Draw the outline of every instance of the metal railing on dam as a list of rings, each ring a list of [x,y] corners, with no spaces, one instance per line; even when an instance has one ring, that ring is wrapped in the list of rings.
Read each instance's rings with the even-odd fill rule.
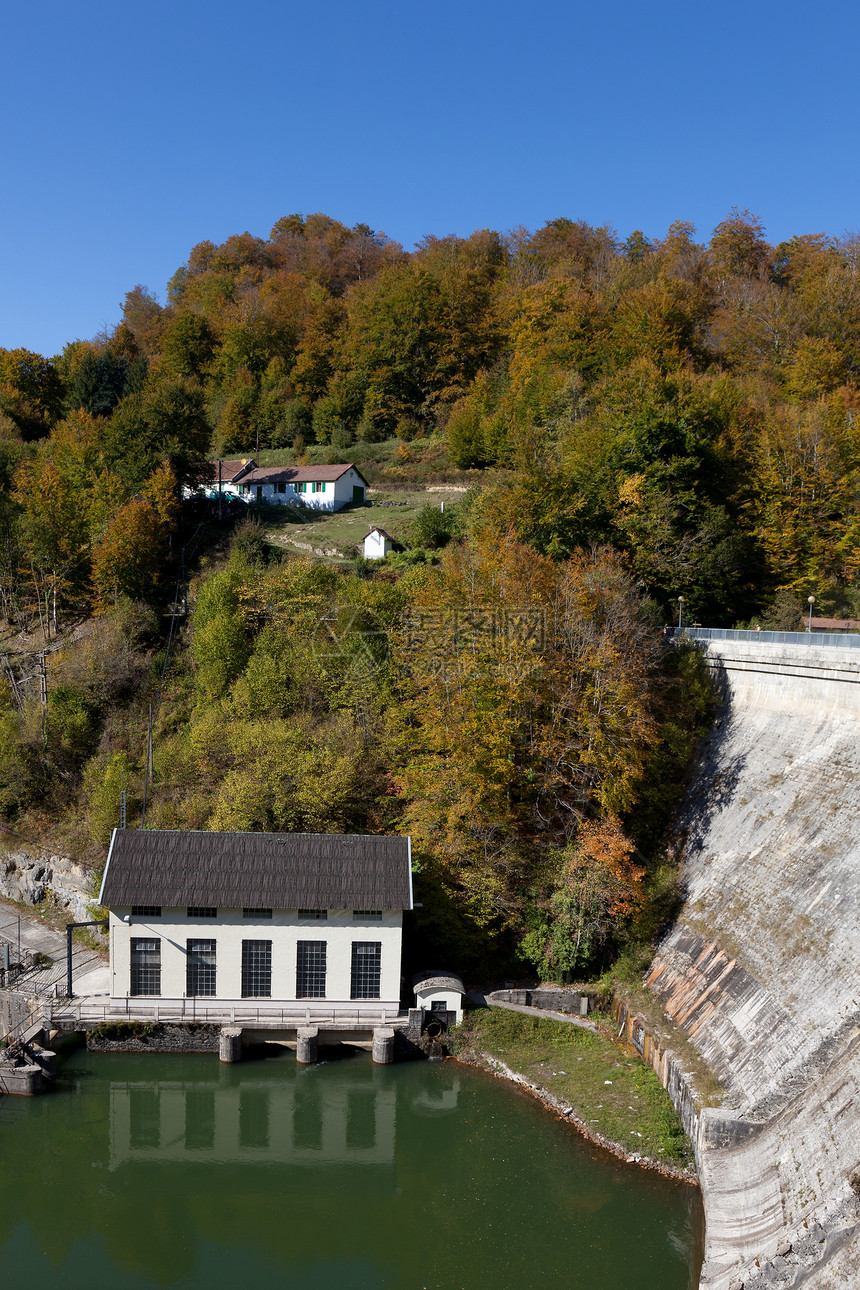
[[[681,633],[684,637],[701,640],[720,640],[744,642],[834,647],[856,649],[860,649],[860,633],[840,633],[776,631],[695,627],[684,627]]]

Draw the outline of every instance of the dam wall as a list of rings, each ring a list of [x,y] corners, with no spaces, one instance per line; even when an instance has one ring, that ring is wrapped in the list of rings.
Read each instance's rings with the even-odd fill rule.
[[[796,641],[700,640],[723,699],[678,823],[673,843],[684,867],[685,900],[677,922],[658,947],[646,981],[673,1025],[683,1032],[726,1089],[725,1101],[690,1118],[705,1203],[706,1243],[701,1286],[713,1290],[757,1290],[775,1286],[828,1290],[860,1283],[860,672],[860,649],[817,645],[799,635]]]

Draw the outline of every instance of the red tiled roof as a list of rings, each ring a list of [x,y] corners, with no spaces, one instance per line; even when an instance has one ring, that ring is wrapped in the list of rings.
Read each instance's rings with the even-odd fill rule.
[[[389,541],[395,542],[396,540],[382,528],[374,525],[370,527],[368,531],[364,536],[364,540],[373,533],[376,532],[380,534]]]
[[[818,617],[813,616],[811,620],[812,631],[848,631],[853,632],[860,631],[860,620],[844,619],[840,618]],[[802,619],[804,629],[808,626],[810,621],[807,614]]]
[[[355,471],[366,485],[367,483],[357,466],[352,463],[298,467],[288,466],[258,467],[242,479],[242,483],[309,482],[335,482],[351,469]]]

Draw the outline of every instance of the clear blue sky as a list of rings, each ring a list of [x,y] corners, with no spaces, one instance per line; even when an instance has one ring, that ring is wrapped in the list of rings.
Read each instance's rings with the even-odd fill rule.
[[[421,5],[405,0],[301,0],[149,0],[141,5],[45,0],[37,5],[6,5],[3,20],[4,65],[0,91],[5,129],[0,181],[0,345],[52,353],[119,320],[122,295],[139,281],[163,297],[166,282],[196,242],[247,230],[264,237],[284,213],[322,211],[346,223],[365,222],[410,246],[423,235],[540,224],[561,215],[659,236],[678,217],[694,221],[703,239],[735,203],[759,213],[773,242],[797,232],[841,232],[860,225],[858,152],[860,11],[856,3],[754,0],[585,3],[580,0],[443,0]]]

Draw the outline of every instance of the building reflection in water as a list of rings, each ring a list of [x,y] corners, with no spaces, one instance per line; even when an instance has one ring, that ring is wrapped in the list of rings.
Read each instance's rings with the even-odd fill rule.
[[[310,1165],[328,1164],[375,1165],[393,1164],[395,1154],[398,1093],[408,1098],[412,1114],[433,1115],[453,1111],[458,1103],[459,1077],[441,1078],[433,1090],[410,1095],[392,1071],[359,1066],[346,1077],[341,1067],[336,1080],[326,1080],[326,1066],[291,1072],[280,1079],[250,1065],[196,1081],[113,1082],[110,1092],[111,1169],[131,1161]]]

